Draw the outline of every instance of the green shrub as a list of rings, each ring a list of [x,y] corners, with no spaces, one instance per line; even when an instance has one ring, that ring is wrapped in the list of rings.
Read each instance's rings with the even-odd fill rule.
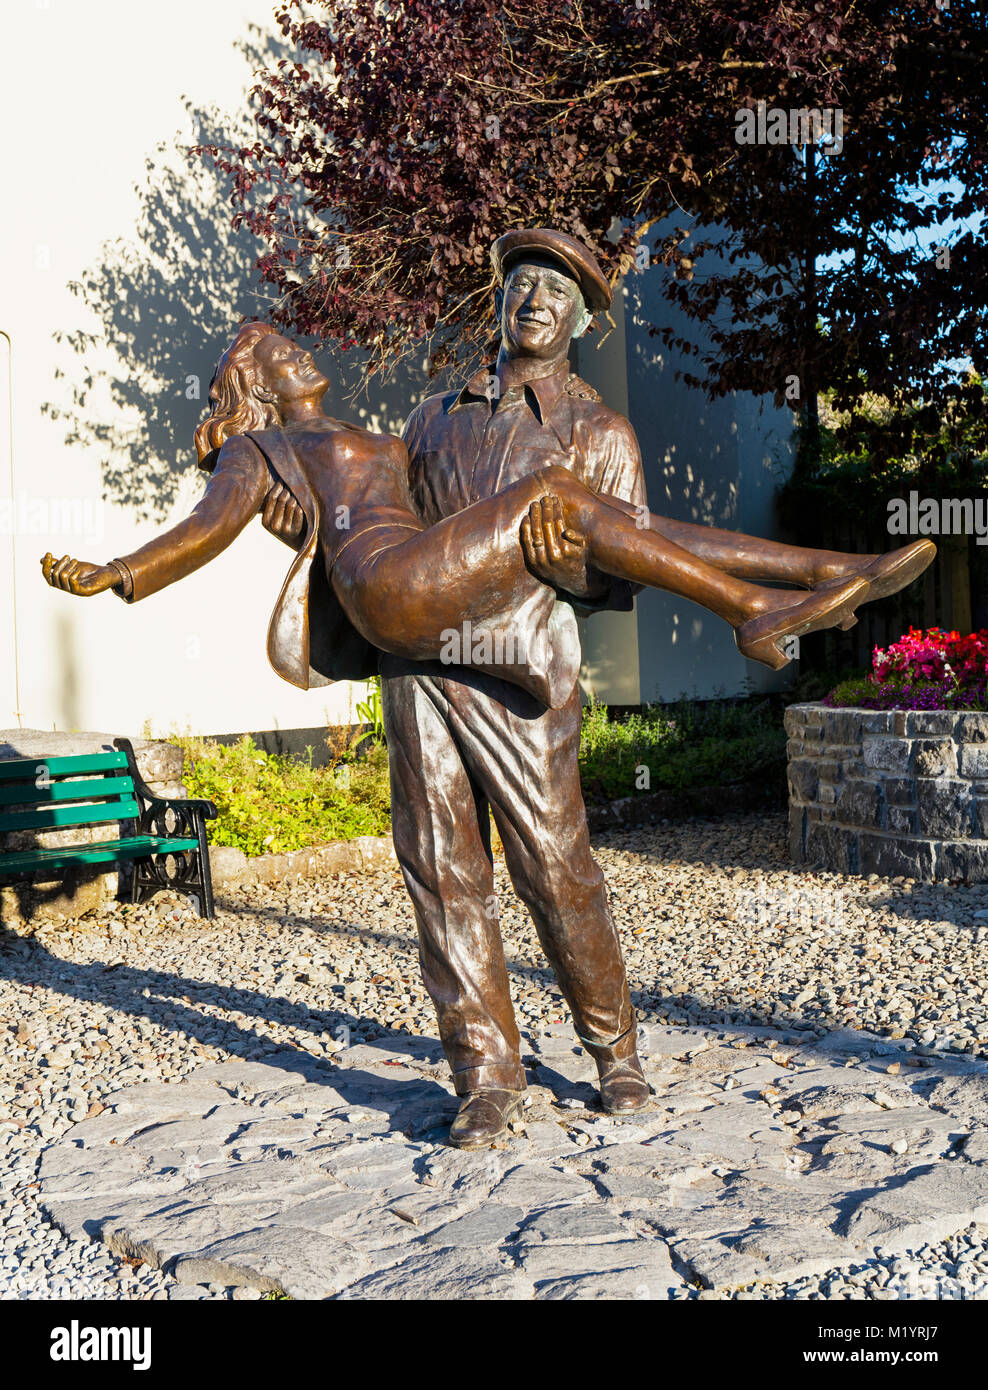
[[[336,761],[328,767],[316,768],[295,758],[265,753],[248,734],[231,746],[184,735],[168,740],[184,750],[184,782],[190,796],[214,800],[219,814],[208,830],[211,843],[239,848],[249,855],[285,852],[335,840],[390,832],[390,808],[386,753],[380,748],[353,762]]]
[[[581,776],[587,801],[595,802],[663,789],[676,790],[746,781],[757,776],[769,776],[784,769],[786,737],[780,716],[767,701],[715,701],[704,704],[683,700],[669,706],[646,706],[642,713],[620,720],[613,719],[608,708],[593,701],[584,711],[580,756]],[[638,771],[647,768],[647,779]]]
[[[365,756],[353,756],[359,738],[328,738],[334,753],[330,766],[313,767],[309,761],[266,753],[247,734],[230,746],[184,734],[168,739],[184,751],[183,779],[190,796],[213,800],[219,813],[207,830],[212,843],[241,849],[249,855],[287,852],[331,841],[390,833],[390,805],[386,748],[377,742]],[[613,718],[607,706],[594,702],[583,711],[579,768],[587,801],[594,803],[650,791],[709,787],[782,775],[785,764],[785,735],[780,714],[766,701],[716,701],[703,704],[685,700],[669,706],[651,706],[623,720]],[[647,782],[637,771],[648,768]]]

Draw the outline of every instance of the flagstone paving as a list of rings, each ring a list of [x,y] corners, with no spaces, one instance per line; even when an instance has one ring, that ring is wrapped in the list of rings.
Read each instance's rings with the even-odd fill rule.
[[[426,1037],[393,1036],[351,1046],[324,1060],[293,1049],[273,1050],[260,1061],[233,1061],[199,1067],[185,1080],[131,1086],[106,1096],[102,1113],[69,1127],[43,1154],[37,1178],[39,1210],[71,1238],[101,1241],[112,1252],[161,1269],[187,1287],[206,1285],[303,1298],[665,1299],[798,1280],[884,1258],[901,1274],[910,1253],[988,1220],[988,1064],[968,1058],[926,1057],[862,1030],[838,1030],[820,1038],[759,1028],[649,1027],[645,1065],[655,1096],[647,1113],[619,1120],[597,1109],[593,1067],[566,1025],[553,1025],[524,1039],[530,1087],[524,1118],[504,1145],[466,1154],[443,1143],[457,1105],[438,1043]]]

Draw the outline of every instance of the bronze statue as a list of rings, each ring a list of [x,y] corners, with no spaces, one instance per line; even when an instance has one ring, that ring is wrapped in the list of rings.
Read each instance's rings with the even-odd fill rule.
[[[495,1140],[518,1112],[525,1083],[494,901],[488,806],[498,826],[514,886],[529,908],[585,1045],[598,1063],[603,1106],[616,1114],[643,1108],[650,1094],[636,1055],[635,1024],[620,945],[589,843],[577,769],[580,654],[573,609],[628,608],[644,584],[698,601],[730,623],[742,653],[775,667],[785,664],[784,638],[853,620],[858,604],[901,588],[926,567],[936,548],[925,540],[883,557],[813,551],[665,519],[647,512],[635,433],[567,368],[568,344],[611,299],[606,280],[586,246],[549,228],[510,232],[493,247],[503,342],[497,362],[452,394],[430,398],[412,414],[399,441],[329,417],[320,406],[328,384],[309,354],[265,324],[245,324],[220,362],[210,388],[211,413],[195,433],[200,465],[212,474],[204,497],[188,518],[127,557],[99,565],[45,555],[43,573],[50,585],[82,596],[112,589],[130,603],[155,592],[214,559],[259,511],[267,527],[298,550],[269,624],[268,655],[279,675],[301,687],[381,673],[391,770],[394,840],[418,921],[422,967],[461,1104],[450,1142],[472,1148]],[[755,579],[785,580],[812,592],[762,587]],[[494,637],[474,647],[467,633]]]

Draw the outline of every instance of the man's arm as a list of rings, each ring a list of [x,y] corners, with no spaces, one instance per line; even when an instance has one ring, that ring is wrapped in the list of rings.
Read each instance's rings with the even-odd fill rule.
[[[596,434],[597,449],[593,467],[587,474],[588,485],[597,493],[617,497],[644,513],[647,507],[645,483],[640,450],[634,430],[627,418],[608,410],[609,418],[604,429]],[[631,611],[636,593],[641,592],[643,586],[603,574],[591,566],[588,570],[588,581],[596,580],[600,586],[589,600],[585,598],[573,606],[578,616],[585,617],[595,612],[608,610]]]

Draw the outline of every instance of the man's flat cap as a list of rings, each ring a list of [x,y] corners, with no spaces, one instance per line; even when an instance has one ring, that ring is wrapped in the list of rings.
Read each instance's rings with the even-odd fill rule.
[[[517,261],[532,253],[549,256],[559,261],[576,277],[588,308],[595,312],[608,309],[612,302],[612,293],[607,280],[597,260],[588,247],[574,237],[551,228],[513,229],[497,239],[491,248],[491,256],[498,282],[502,283],[506,273]]]

